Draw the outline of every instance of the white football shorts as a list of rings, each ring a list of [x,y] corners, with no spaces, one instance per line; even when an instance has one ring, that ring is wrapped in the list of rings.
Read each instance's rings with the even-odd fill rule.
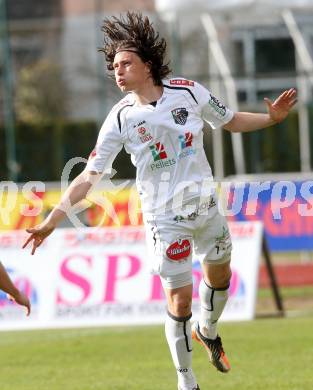
[[[216,199],[213,197],[202,202],[190,213],[175,214],[175,212],[167,212],[166,215],[149,216],[145,215],[144,220],[146,228],[146,235],[149,257],[150,257],[152,273],[160,275],[164,287],[172,289],[182,287],[192,283],[192,260],[198,260],[202,263],[215,264],[222,264],[230,261],[230,257],[232,245],[226,218],[220,214],[217,205]]]

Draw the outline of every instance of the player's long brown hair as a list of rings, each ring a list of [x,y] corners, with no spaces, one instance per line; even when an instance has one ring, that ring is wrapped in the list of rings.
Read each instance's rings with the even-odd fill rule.
[[[127,12],[126,16],[107,18],[104,21],[101,29],[104,33],[104,46],[98,50],[104,52],[108,70],[112,71],[114,59],[116,52],[122,49],[135,48],[136,52],[143,62],[149,62],[151,69],[151,74],[155,85],[162,85],[162,79],[166,77],[171,72],[168,63],[164,64],[164,59],[166,51],[166,42],[164,38],[160,38],[158,33],[154,30],[153,26],[148,17],[143,17],[142,13]]]

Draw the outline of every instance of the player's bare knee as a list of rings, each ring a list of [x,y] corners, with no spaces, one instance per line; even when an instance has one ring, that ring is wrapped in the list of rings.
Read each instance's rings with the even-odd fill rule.
[[[170,303],[169,304],[169,311],[174,315],[178,317],[181,317],[188,316],[191,312],[192,297],[184,297],[174,296]]]
[[[225,274],[221,275],[216,279],[212,285],[213,288],[223,288],[227,287],[230,283],[231,277],[231,270],[227,271],[229,272],[225,272]]]
[[[213,288],[224,288],[230,284],[230,282],[232,274],[231,269],[229,264],[221,264],[223,265],[215,266],[210,266],[207,270],[207,272],[204,272],[204,276],[205,282]]]

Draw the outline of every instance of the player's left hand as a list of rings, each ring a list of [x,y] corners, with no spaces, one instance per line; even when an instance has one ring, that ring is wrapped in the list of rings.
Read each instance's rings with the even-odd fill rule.
[[[273,102],[267,98],[263,98],[267,106],[269,116],[274,122],[278,123],[282,121],[286,118],[290,111],[297,101],[297,92],[295,88],[290,89],[285,91]]]
[[[31,305],[30,301],[26,295],[23,292],[19,291],[18,291],[15,297],[11,296],[13,295],[7,294],[7,298],[11,301],[15,302],[18,304],[26,307],[26,315],[29,316],[31,311]]]

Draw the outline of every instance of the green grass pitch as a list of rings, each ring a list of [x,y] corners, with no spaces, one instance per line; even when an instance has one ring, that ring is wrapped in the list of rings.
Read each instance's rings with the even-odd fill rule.
[[[162,326],[130,327],[53,330],[18,332],[0,332],[0,390],[161,390],[176,390],[176,376],[167,347]],[[232,366],[231,372],[227,374],[219,373],[208,363],[204,349],[194,343],[193,366],[202,390],[313,390],[313,318],[308,318],[264,319],[250,322],[232,323],[222,323],[219,329],[223,339],[224,345]]]

